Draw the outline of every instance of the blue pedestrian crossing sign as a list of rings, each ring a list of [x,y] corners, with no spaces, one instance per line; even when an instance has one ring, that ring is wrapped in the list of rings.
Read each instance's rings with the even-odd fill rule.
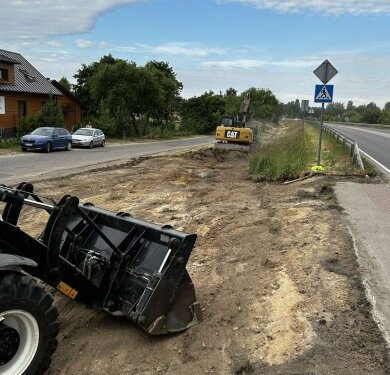
[[[319,103],[332,103],[333,101],[333,97],[334,85],[316,85],[315,88],[315,95],[314,102]]]

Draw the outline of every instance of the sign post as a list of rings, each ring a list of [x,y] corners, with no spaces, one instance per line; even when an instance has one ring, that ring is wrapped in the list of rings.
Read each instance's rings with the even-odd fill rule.
[[[304,126],[305,120],[305,112],[309,111],[309,100],[302,100],[301,103],[302,118],[303,122],[303,126]]]
[[[323,123],[324,107],[325,103],[332,103],[333,99],[333,93],[334,85],[327,85],[328,82],[338,74],[337,69],[326,59],[313,73],[319,78],[323,85],[316,85],[315,92],[315,97],[314,102],[318,103],[322,103],[321,113],[320,130],[319,143],[318,147],[317,160],[317,165],[319,166],[321,162],[321,152],[323,132]]]

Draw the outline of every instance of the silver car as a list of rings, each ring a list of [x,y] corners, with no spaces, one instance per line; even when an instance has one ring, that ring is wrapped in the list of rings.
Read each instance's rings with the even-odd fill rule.
[[[93,128],[79,128],[76,132],[72,134],[72,142],[73,146],[88,147],[91,149],[96,146],[105,147],[105,136],[103,132],[99,129]]]

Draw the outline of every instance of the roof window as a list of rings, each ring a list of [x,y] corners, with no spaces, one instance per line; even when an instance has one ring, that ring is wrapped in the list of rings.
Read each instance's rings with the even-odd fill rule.
[[[27,82],[36,82],[36,77],[35,77],[28,73],[28,71],[24,69],[19,69],[20,71],[24,76]]]

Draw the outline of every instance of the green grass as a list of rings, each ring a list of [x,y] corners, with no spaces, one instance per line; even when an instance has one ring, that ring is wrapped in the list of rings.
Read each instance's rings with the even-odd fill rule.
[[[18,139],[14,138],[10,138],[8,139],[0,139],[0,149],[5,149],[18,150],[19,148],[19,143]]]
[[[354,165],[350,155],[350,149],[346,146],[336,140],[337,139],[326,132],[323,132],[323,137],[321,159],[321,165],[323,165],[326,173],[337,175],[347,175],[360,174],[361,172],[358,167]],[[317,161],[316,158],[318,145],[319,131],[319,126],[309,123],[306,128],[306,131],[310,140],[310,154],[315,156],[311,161],[312,165],[315,165]],[[364,167],[367,174],[371,174],[375,171],[371,164],[363,160]]]
[[[311,167],[317,164],[317,151],[319,135],[319,127],[307,122],[303,130],[302,123],[290,122],[286,131],[279,137],[273,138],[250,158],[249,169],[249,173],[252,179],[259,181],[265,180],[270,181],[283,181],[295,179],[311,173]],[[332,175],[338,175],[342,176],[351,175],[361,175],[362,171],[354,165],[349,155],[349,148],[338,142],[335,138],[324,132],[323,137],[321,159],[321,164],[324,168],[324,173]],[[368,163],[364,161],[365,169],[365,173],[370,174],[374,174],[374,168]]]
[[[309,150],[309,139],[301,124],[291,124],[285,133],[262,147],[256,154],[251,157],[249,167],[249,173],[253,179],[257,181],[266,180],[270,181],[287,180],[298,178],[305,169],[309,162],[310,157]]]

